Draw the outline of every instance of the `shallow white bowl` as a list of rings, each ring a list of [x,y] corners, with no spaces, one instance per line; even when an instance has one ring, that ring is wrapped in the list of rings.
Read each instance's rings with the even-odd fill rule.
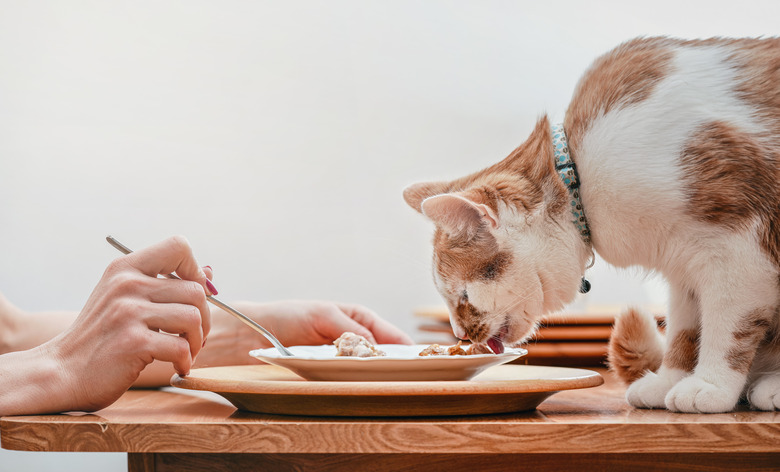
[[[311,346],[293,346],[288,348],[295,356],[283,356],[274,348],[253,350],[248,354],[267,363],[287,368],[307,380],[328,381],[411,381],[468,380],[489,367],[506,363],[527,354],[526,349],[514,348],[507,348],[503,354],[486,354],[462,356],[421,356],[417,355],[428,345],[386,345],[377,345],[387,356],[362,358],[336,356],[336,349],[334,345]]]

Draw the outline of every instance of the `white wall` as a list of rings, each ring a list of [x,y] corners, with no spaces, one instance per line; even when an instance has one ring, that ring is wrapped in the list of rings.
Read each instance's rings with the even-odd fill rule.
[[[525,139],[537,117],[544,112],[561,119],[577,78],[596,56],[633,36],[663,34],[687,37],[776,35],[779,1],[704,2],[654,1],[650,2],[394,1],[188,1],[0,2],[0,291],[26,309],[79,309],[115,252],[102,239],[111,233],[132,247],[141,247],[178,232],[190,238],[201,263],[214,266],[217,286],[225,299],[329,298],[366,304],[413,334],[416,322],[410,315],[415,306],[441,303],[429,276],[431,226],[402,202],[401,189],[417,180],[456,177],[498,161]],[[591,273],[594,290],[584,304],[658,303],[664,300],[663,286],[598,264]],[[67,468],[68,459],[88,468],[108,459],[118,471],[124,468],[123,456],[68,456],[43,464],[27,454],[2,452],[0,470]]]

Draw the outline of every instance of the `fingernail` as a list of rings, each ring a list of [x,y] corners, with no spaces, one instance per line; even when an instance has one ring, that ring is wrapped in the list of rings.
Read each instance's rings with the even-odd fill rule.
[[[218,293],[217,289],[216,288],[210,280],[206,279],[206,285],[212,295],[217,295]]]
[[[206,265],[206,266],[203,267],[206,268],[213,270],[211,266],[210,265]]]

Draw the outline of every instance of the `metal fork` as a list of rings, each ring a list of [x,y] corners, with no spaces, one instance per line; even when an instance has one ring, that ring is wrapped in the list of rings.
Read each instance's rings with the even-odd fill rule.
[[[294,356],[294,354],[290,351],[273,335],[267,330],[250,318],[229,305],[225,303],[213,296],[207,296],[207,300],[213,304],[221,308],[234,316],[263,335],[283,356]],[[106,237],[107,242],[124,254],[129,254],[133,251],[110,235]],[[174,274],[168,274],[164,276],[171,279],[175,279],[182,280]]]

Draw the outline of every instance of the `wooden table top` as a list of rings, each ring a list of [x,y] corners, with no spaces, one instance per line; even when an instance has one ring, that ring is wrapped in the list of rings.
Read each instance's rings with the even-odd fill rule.
[[[624,387],[602,369],[607,383],[598,387],[557,393],[531,412],[496,415],[452,417],[394,418],[352,418],[283,416],[249,413],[237,410],[215,395],[196,396],[174,389],[129,391],[113,405],[94,414],[73,414],[7,417],[0,419],[0,439],[3,448],[11,450],[154,453],[261,453],[268,454],[355,453],[562,453],[703,453],[728,451],[732,453],[780,453],[780,412],[755,412],[742,407],[734,413],[707,415],[676,414],[661,410],[633,410],[623,399]]]

